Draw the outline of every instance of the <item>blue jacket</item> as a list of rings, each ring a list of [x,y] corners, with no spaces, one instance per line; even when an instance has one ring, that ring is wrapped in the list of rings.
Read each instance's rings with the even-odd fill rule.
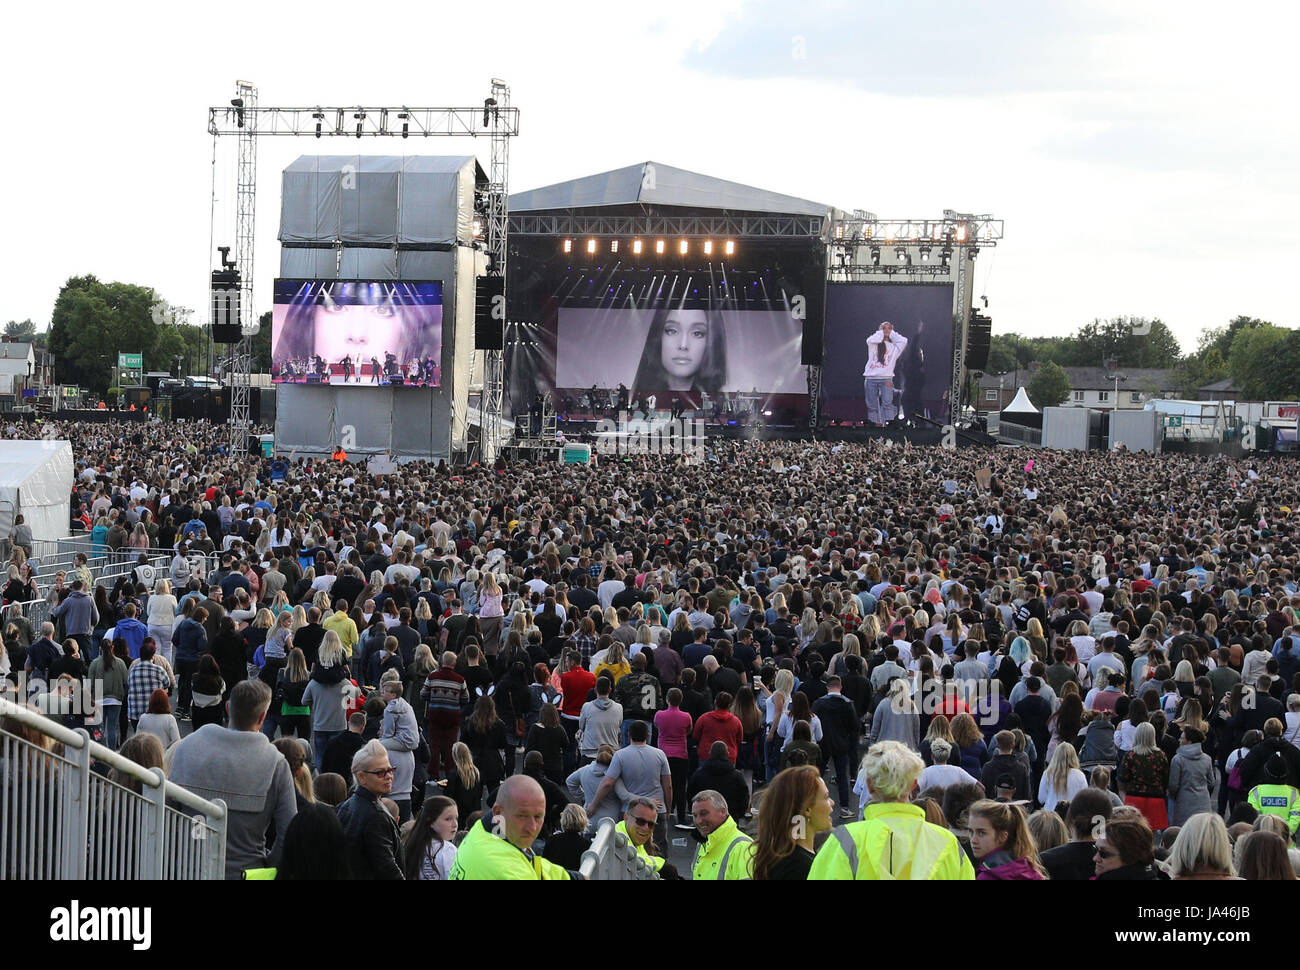
[[[136,618],[125,618],[116,624],[116,636],[124,639],[127,644],[132,660],[138,659],[143,642],[148,633],[148,627]]]
[[[176,660],[197,662],[202,655],[208,652],[207,635],[203,625],[188,617],[177,623],[173,630],[172,639]]]

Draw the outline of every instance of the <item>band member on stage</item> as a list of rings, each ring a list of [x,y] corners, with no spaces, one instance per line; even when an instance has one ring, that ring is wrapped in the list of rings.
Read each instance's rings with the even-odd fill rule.
[[[726,381],[726,343],[720,312],[700,308],[688,309],[681,306],[664,305],[654,312],[633,385],[640,391],[662,390],[719,392]]]
[[[440,383],[437,362],[433,356],[427,356],[424,361],[423,365],[425,384],[428,386],[436,386]]]
[[[615,411],[623,411],[628,409],[629,399],[629,390],[626,385],[620,382],[617,388],[617,394],[614,406]]]
[[[350,381],[353,370],[352,360],[350,355],[342,358],[340,365],[342,370],[344,383]]]
[[[382,373],[382,369],[379,360],[373,356],[369,359],[372,370],[372,382],[377,385],[381,383]]]
[[[897,416],[894,388],[895,366],[908,344],[907,338],[895,332],[890,321],[883,321],[875,333],[867,338],[867,359],[864,371],[864,388],[869,422],[877,427],[884,427]]]
[[[396,355],[390,352],[385,352],[383,370],[383,374],[386,381],[390,381],[398,374],[397,359]]]
[[[313,358],[314,369],[318,379],[323,383],[327,382],[327,372],[328,368],[324,359],[319,355],[314,355]]]

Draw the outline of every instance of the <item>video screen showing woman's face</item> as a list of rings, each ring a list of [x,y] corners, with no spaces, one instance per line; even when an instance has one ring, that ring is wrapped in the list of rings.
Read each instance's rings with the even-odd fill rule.
[[[315,352],[328,361],[336,361],[350,355],[354,358],[376,356],[382,359],[385,352],[395,352],[403,337],[401,308],[395,307],[390,298],[374,305],[353,305],[323,304],[316,307],[312,317]]]
[[[702,309],[677,309],[670,313],[664,323],[660,352],[662,365],[666,373],[676,382],[684,382],[683,386],[688,387],[703,363],[709,339],[709,322],[707,312]]]

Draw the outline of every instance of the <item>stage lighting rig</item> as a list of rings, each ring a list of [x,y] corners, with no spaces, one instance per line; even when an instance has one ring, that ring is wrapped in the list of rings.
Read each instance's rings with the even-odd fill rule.
[[[494,97],[489,97],[484,99],[484,105],[482,125],[485,128],[489,126],[493,110],[498,103]]]

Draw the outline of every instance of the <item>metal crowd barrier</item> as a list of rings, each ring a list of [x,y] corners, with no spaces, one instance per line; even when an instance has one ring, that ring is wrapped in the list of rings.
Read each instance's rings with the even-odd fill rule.
[[[579,872],[588,880],[656,880],[661,877],[638,854],[625,835],[616,832],[616,820],[607,817],[599,825],[591,846],[583,855]]]
[[[0,699],[0,881],[23,879],[126,879],[216,880],[224,878],[227,814],[223,801],[209,802],[166,780],[160,769],[146,769],[91,740],[85,730],[70,730],[34,711]],[[139,794],[91,769],[92,759],[119,771],[141,787]],[[43,738],[38,744],[5,730],[5,719],[11,719]]]

